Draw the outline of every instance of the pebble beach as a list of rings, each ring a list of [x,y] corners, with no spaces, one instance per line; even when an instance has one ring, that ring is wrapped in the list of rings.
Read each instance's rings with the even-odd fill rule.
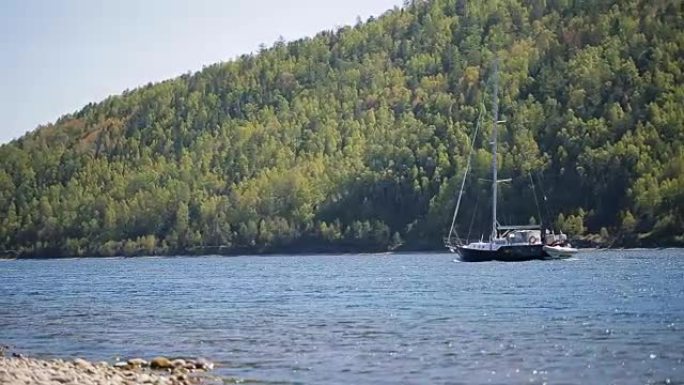
[[[172,360],[164,357],[157,357],[149,361],[137,358],[112,364],[105,362],[94,363],[79,358],[72,360],[54,359],[48,360],[32,358],[17,355],[12,357],[0,357],[0,384],[5,385],[35,384],[40,385],[67,385],[71,384],[88,385],[135,385],[139,384],[170,385],[191,385],[207,383],[209,378],[205,373],[213,368],[213,364],[205,360],[192,360],[176,359]]]

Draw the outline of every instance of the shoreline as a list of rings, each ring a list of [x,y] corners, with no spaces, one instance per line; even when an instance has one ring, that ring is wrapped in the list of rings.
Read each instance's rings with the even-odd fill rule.
[[[209,253],[205,254],[185,253],[170,254],[164,255],[142,255],[128,256],[124,255],[114,256],[98,256],[94,255],[74,256],[23,256],[11,257],[0,255],[0,261],[25,260],[67,260],[90,259],[115,260],[124,259],[137,259],[141,258],[150,259],[156,258],[160,259],[173,258],[191,258],[214,257],[237,258],[248,257],[252,258],[267,257],[296,257],[301,256],[305,257],[316,256],[336,256],[340,257],[351,256],[389,256],[397,254],[418,254],[422,253],[439,254],[452,254],[450,251],[440,249],[427,249],[419,250],[411,249],[403,251],[402,250],[386,251],[360,251],[356,252],[342,251],[336,252],[332,251],[318,252],[293,252],[289,254],[283,251],[275,252],[246,253],[226,254]],[[577,247],[578,251],[582,253],[587,253],[603,251],[616,251],[621,250],[628,251],[651,250],[669,250],[684,249],[682,246],[663,246],[661,247]]]
[[[164,357],[156,357],[149,361],[138,358],[117,362],[111,364],[105,361],[91,362],[81,358],[67,360],[58,358],[50,359],[34,358],[15,353],[10,356],[4,356],[0,349],[0,384],[32,384],[45,385],[57,383],[69,385],[98,385],[102,384],[123,385],[199,385],[207,383],[212,379],[206,372],[213,369],[213,363],[202,359],[192,360],[176,359],[172,360]]]

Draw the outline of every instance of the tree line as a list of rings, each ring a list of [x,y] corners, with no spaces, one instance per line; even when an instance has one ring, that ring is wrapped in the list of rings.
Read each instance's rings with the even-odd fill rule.
[[[272,47],[166,81],[150,84],[87,106],[0,147],[0,252],[24,256],[89,256],[298,251],[374,251],[440,247],[450,221],[471,140],[476,141],[471,174],[458,233],[487,234],[488,186],[490,124],[483,125],[479,137],[471,137],[483,102],[489,110],[491,61],[498,57],[501,114],[507,123],[500,125],[499,174],[513,181],[501,186],[500,223],[539,221],[559,227],[573,236],[613,242],[619,246],[684,244],[684,92],[683,81],[684,21],[679,1],[485,0],[412,1],[369,20],[292,42],[277,41]]]

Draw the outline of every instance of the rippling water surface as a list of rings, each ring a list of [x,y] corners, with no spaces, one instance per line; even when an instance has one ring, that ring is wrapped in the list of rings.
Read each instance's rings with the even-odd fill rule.
[[[203,356],[217,362],[216,374],[231,382],[321,384],[326,383],[371,384],[573,383],[577,384],[684,383],[684,250],[585,252],[567,261],[513,263],[458,263],[450,254],[410,254],[376,255],[98,259],[0,261],[0,342],[33,356],[83,357],[94,360],[139,356]]]

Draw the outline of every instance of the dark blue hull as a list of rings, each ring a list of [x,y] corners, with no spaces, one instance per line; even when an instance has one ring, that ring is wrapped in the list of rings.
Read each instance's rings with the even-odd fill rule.
[[[542,244],[534,245],[510,245],[502,246],[497,250],[474,249],[461,246],[457,246],[456,250],[460,257],[460,260],[466,262],[480,262],[493,261],[516,262],[547,259],[549,257],[543,249]]]

